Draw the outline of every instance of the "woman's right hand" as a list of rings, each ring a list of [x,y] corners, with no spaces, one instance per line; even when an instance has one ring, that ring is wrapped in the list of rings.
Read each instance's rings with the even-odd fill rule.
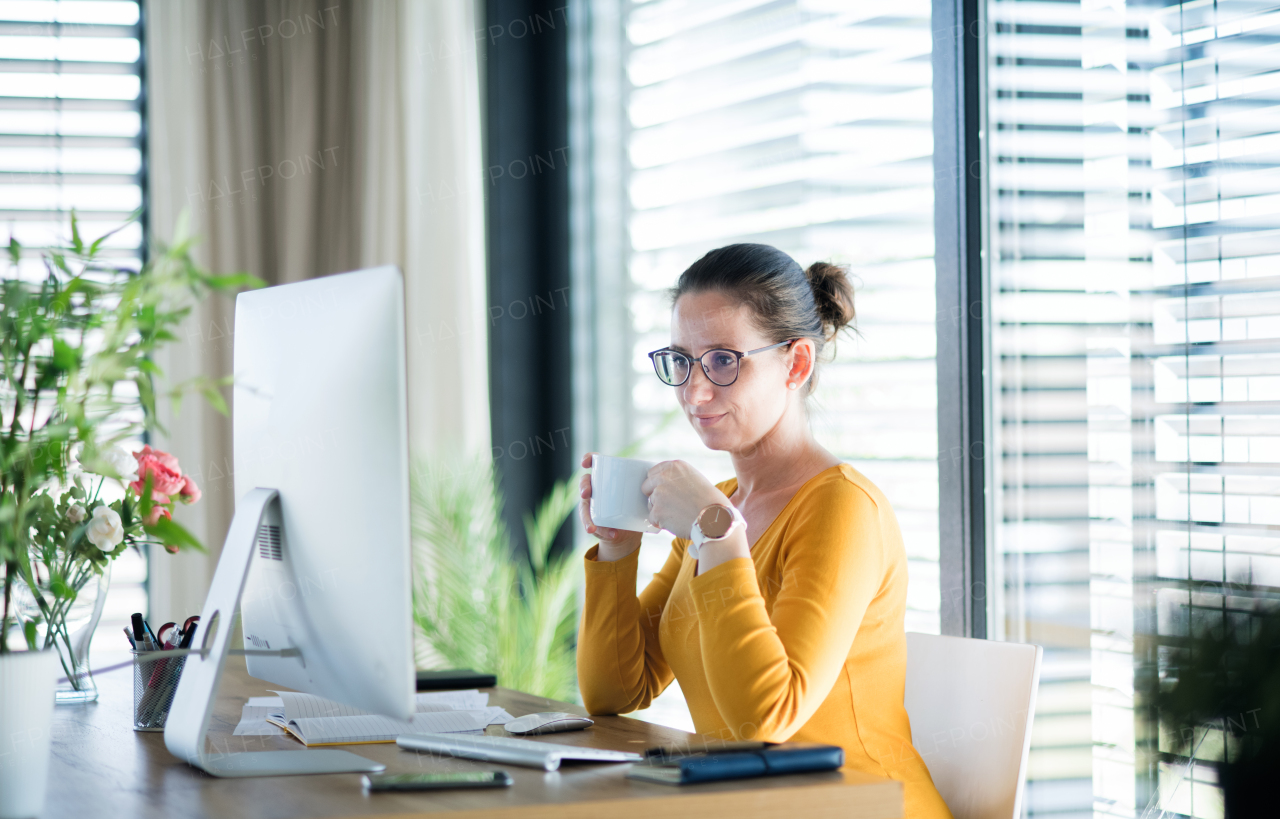
[[[641,545],[642,533],[634,531],[595,526],[590,516],[590,503],[592,487],[590,474],[584,475],[580,483],[580,514],[586,533],[596,536],[599,540],[597,560],[604,562],[614,562],[627,556],[636,550]],[[591,468],[593,453],[588,453],[583,459],[581,464],[583,468]]]

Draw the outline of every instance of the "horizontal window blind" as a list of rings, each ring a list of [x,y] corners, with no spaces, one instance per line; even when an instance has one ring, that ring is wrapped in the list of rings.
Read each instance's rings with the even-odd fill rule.
[[[144,203],[143,108],[140,4],[131,0],[0,0],[0,219],[8,236],[15,237],[25,248],[18,270],[23,277],[37,281],[46,274],[39,253],[44,248],[70,244],[70,213],[75,209],[82,237],[90,240],[118,227]],[[112,584],[90,657],[127,650],[120,632],[132,612],[146,612],[146,558],[128,551],[114,562]],[[122,266],[138,269],[144,253],[144,230],[140,220],[104,241],[102,255]]]
[[[1124,333],[1130,317],[1128,302],[1105,287],[1109,276],[1124,282],[1129,263],[1123,253],[1100,259],[1087,246],[1092,221],[1086,176],[1084,13],[1080,3],[988,1],[988,179],[991,222],[992,426],[998,439],[995,495],[993,637],[1041,644],[1045,651],[1024,803],[1027,816],[1090,816],[1093,808],[1093,721],[1090,638],[1090,458],[1088,377],[1090,340]],[[1142,92],[1140,80],[1125,75],[1123,99]],[[1125,162],[1117,182],[1127,184],[1128,166]]]
[[[1162,8],[1151,17],[1152,195],[1151,336],[1142,355],[1151,372],[1149,420],[1154,438],[1140,462],[1149,473],[1154,509],[1142,546],[1154,555],[1154,574],[1138,620],[1156,634],[1161,667],[1185,637],[1204,628],[1242,619],[1280,599],[1280,449],[1280,434],[1280,3],[1201,0]],[[1158,789],[1152,801],[1162,809],[1199,818],[1223,815],[1213,767],[1224,743],[1220,732],[1211,732],[1189,759],[1175,753],[1167,731],[1159,731],[1145,750],[1156,763]]]
[[[1046,674],[1036,726],[1027,806],[1029,815],[1223,815],[1211,762],[1222,752],[1222,736],[1209,736],[1189,758],[1177,755],[1148,700],[1178,647],[1191,631],[1271,605],[1280,590],[1280,544],[1271,532],[1280,517],[1280,297],[1280,185],[1277,104],[1280,100],[1280,4],[1261,2],[1124,3],[992,2],[987,5],[993,31],[989,75],[995,367],[992,376],[1000,451],[997,623],[1003,637],[1046,644]]]
[[[142,156],[140,10],[137,2],[30,0],[0,1],[0,217],[23,244],[35,250],[68,239],[70,210],[76,209],[84,236],[97,236],[113,229],[142,204]],[[143,244],[142,226],[136,223],[107,241],[107,253],[137,265]],[[34,268],[38,261],[34,255],[25,263]]]
[[[671,420],[676,396],[653,375],[646,353],[670,343],[668,290],[686,267],[712,248],[736,242],[763,242],[782,248],[803,265],[824,259],[849,264],[858,280],[859,337],[841,340],[815,395],[813,424],[820,441],[880,485],[894,506],[907,544],[910,576],[907,629],[937,633],[939,624],[932,178],[930,5],[918,0],[893,5],[809,0],[717,0],[628,2],[616,6],[625,44],[619,100],[623,129],[616,173],[622,180],[629,318],[624,356],[631,401],[630,439],[644,441],[641,457],[687,459],[715,481],[733,475],[727,455],[707,451],[682,417]],[[687,714],[675,691],[661,699],[645,718],[687,725]],[[663,564],[665,550],[655,543],[643,549],[641,586]]]

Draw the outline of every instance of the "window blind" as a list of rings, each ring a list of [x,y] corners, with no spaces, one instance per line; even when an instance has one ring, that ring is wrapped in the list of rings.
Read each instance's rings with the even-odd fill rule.
[[[1194,629],[1253,611],[1276,597],[1280,550],[1271,528],[1278,515],[1280,374],[1277,133],[1280,89],[1280,4],[1260,2],[1084,4],[992,1],[987,6],[993,30],[989,78],[995,364],[991,382],[1001,447],[998,620],[1004,637],[1046,643],[1046,678],[1036,725],[1028,799],[1029,815],[1133,816],[1147,811],[1202,817],[1223,815],[1211,764],[1223,740],[1211,735],[1190,758],[1178,756],[1145,701],[1175,649]]]
[[[1155,116],[1151,133],[1152,331],[1144,359],[1151,372],[1150,422],[1154,440],[1146,452],[1154,510],[1145,545],[1154,556],[1155,570],[1145,612],[1164,655],[1194,631],[1230,620],[1239,622],[1280,596],[1280,453],[1275,446],[1280,429],[1280,3],[1200,0],[1159,10],[1151,17],[1151,103]],[[1213,731],[1189,760],[1174,753],[1165,731],[1146,750],[1156,762],[1159,808],[1193,816],[1221,816],[1222,805],[1212,766],[1224,738]]]
[[[0,222],[25,247],[18,272],[36,281],[46,275],[39,254],[43,248],[70,244],[70,211],[76,210],[82,236],[93,239],[115,228],[143,204],[144,159],[143,154],[141,24],[139,3],[128,0],[0,0]],[[114,562],[112,586],[91,653],[125,650],[120,631],[132,612],[146,612],[146,559],[128,551]],[[143,258],[144,230],[139,221],[104,241],[102,255],[136,270]]]
[[[1037,643],[1045,647],[1025,800],[1027,816],[1082,816],[1092,814],[1093,768],[1091,655],[1089,407],[1087,381],[1090,339],[1124,334],[1129,317],[1124,299],[1104,286],[1109,276],[1125,282],[1127,256],[1090,257],[1088,208],[1106,206],[1087,200],[1085,126],[1084,12],[1077,2],[988,2],[988,177],[991,226],[992,427],[998,440],[995,475],[994,587],[991,637]],[[1119,183],[1127,185],[1128,162],[1124,162]],[[1120,95],[1130,118],[1127,87]]]
[[[630,403],[627,439],[642,441],[641,458],[686,458],[715,481],[733,475],[727,455],[707,452],[683,418],[671,418],[676,398],[653,374],[646,353],[670,343],[668,290],[685,267],[713,248],[736,242],[763,242],[782,248],[803,265],[824,259],[849,264],[858,280],[859,337],[840,340],[835,358],[822,372],[812,419],[819,441],[874,480],[891,500],[903,530],[910,562],[908,630],[938,632],[939,607],[934,337],[930,5],[920,0],[884,5],[823,0],[718,0],[627,2],[592,5],[593,20],[622,28],[622,60],[597,50],[594,71],[620,71],[617,96],[594,103],[617,105],[621,133],[615,163],[594,165],[594,178],[623,180],[618,193],[628,323],[595,349],[605,349],[625,332],[615,365],[626,369]],[[682,724],[674,693],[650,710],[650,718]],[[643,549],[641,586],[666,558],[661,546]],[[597,115],[594,136],[599,142],[615,138]]]

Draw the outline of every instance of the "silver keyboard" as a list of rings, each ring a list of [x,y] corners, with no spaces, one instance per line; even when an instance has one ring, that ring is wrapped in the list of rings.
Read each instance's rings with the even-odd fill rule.
[[[410,734],[399,736],[396,741],[400,748],[445,756],[540,768],[549,771],[558,770],[562,759],[598,762],[637,762],[645,759],[641,754],[581,747],[499,736],[442,733],[438,734]]]

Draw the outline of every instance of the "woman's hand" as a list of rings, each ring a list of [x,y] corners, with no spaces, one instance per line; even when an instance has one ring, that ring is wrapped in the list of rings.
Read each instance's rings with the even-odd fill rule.
[[[650,503],[649,521],[681,538],[690,539],[692,525],[700,512],[707,506],[718,503],[730,505],[729,499],[704,476],[686,462],[677,460],[658,463],[649,471],[648,476],[640,488],[649,497]]]
[[[614,562],[630,554],[640,546],[643,533],[626,530],[604,527],[598,527],[593,523],[590,513],[590,503],[592,487],[590,474],[584,475],[580,483],[580,513],[585,530],[588,534],[595,535],[599,540],[597,559],[604,562]],[[588,453],[583,459],[581,465],[585,468],[591,468],[593,453]]]

